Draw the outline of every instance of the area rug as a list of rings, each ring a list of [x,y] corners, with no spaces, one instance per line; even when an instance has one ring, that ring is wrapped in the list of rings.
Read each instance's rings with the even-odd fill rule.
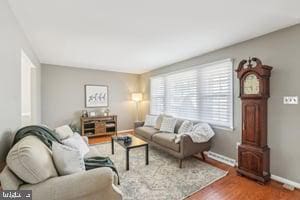
[[[109,156],[115,164],[118,170],[121,184],[118,186],[121,190],[124,196],[124,200],[178,200],[183,199],[227,175],[227,172],[194,158],[188,158],[183,161],[183,169],[178,167],[179,163],[177,159],[156,148],[150,146],[149,151],[149,165],[145,165],[145,148],[143,147],[130,150],[130,170],[126,172],[125,163],[126,156],[125,151],[119,144],[115,143],[115,154],[111,155],[111,143],[105,143],[103,144],[92,145],[100,152],[101,156]]]

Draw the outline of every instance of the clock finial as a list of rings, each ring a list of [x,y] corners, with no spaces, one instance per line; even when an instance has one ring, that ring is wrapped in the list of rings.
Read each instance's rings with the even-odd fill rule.
[[[247,66],[249,67],[247,68],[251,68],[253,66],[252,63],[252,59],[253,58],[249,57]]]

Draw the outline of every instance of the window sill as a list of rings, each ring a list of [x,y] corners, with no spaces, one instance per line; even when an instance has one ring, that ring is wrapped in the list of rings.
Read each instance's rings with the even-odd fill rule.
[[[234,132],[235,130],[235,128],[221,127],[223,126],[212,125],[213,130],[214,129],[221,130],[229,132]]]

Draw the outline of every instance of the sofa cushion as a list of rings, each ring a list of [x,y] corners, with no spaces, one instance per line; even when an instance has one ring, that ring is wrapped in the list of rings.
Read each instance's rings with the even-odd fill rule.
[[[175,139],[176,135],[171,133],[159,133],[154,135],[153,134],[152,140],[156,143],[163,146],[173,150],[179,152],[180,148],[179,150],[179,144],[177,144],[175,143]]]
[[[52,158],[52,153],[48,147],[35,136],[27,136],[14,145],[7,155],[6,161],[8,166],[11,170],[16,175],[25,182],[29,183],[34,184],[41,182],[51,177],[58,176]]]
[[[160,131],[152,127],[138,127],[135,131],[137,135],[139,135],[147,139],[151,140],[153,135],[159,132]]]
[[[21,180],[9,170],[10,169],[6,166],[3,170],[0,175],[0,178],[1,186],[3,190],[18,190],[20,185],[24,184],[23,183],[23,181]]]

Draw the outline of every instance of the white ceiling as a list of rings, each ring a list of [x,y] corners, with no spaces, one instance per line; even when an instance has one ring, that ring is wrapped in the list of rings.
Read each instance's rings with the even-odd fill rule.
[[[10,5],[36,53],[42,63],[125,72],[132,73],[143,73],[162,66],[176,62],[262,35],[300,22],[300,0],[294,0],[197,0],[126,0],[14,0],[9,0]]]

